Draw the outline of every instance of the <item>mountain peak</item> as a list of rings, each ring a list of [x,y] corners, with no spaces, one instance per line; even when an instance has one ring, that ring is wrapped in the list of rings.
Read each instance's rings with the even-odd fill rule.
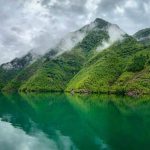
[[[94,22],[96,24],[98,25],[96,26],[103,27],[104,27],[110,24],[110,23],[100,18],[96,18]]]
[[[106,21],[105,20],[100,18],[96,18],[94,22],[98,22],[96,23],[103,22],[108,22]]]

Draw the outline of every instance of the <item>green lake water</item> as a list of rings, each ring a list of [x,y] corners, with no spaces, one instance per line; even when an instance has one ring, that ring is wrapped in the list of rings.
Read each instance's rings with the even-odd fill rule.
[[[150,150],[150,98],[147,97],[139,99],[133,98],[121,97],[102,95],[75,95],[73,96],[69,94],[0,94],[0,150]]]

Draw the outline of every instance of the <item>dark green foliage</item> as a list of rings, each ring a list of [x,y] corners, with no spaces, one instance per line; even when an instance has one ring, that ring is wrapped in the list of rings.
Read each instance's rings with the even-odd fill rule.
[[[96,18],[94,22],[98,28],[102,29],[103,28],[104,28],[110,24],[111,23],[109,23],[106,21],[102,19],[98,18]]]
[[[30,65],[30,64],[32,60],[32,55],[33,54],[29,53],[28,54],[21,58],[17,58],[13,60],[9,63],[3,64],[0,66],[0,89],[2,89],[4,87],[12,80],[25,68],[29,65]],[[15,81],[14,84],[16,84]]]
[[[79,43],[70,51],[66,52],[59,56],[55,58],[46,58],[42,65],[35,74],[24,83],[20,88],[21,91],[63,91],[65,90],[67,85],[72,78],[79,72],[87,60],[92,57],[95,52],[94,51],[97,46],[101,45],[103,40],[107,40],[108,38],[108,33],[105,31],[100,30],[97,26],[95,27],[97,28],[92,29],[83,40]],[[100,25],[99,22],[97,25]]]
[[[137,68],[138,63],[134,64],[133,61],[135,57],[142,57],[142,61],[144,65],[145,64],[143,68],[143,66],[138,70],[140,71],[132,72],[127,72],[127,70],[125,70],[122,74],[117,80],[113,86],[113,89],[118,91],[119,90],[123,90],[127,93],[134,94],[150,94],[150,63],[149,65],[148,61],[150,57],[150,47],[149,47],[145,49],[140,49],[142,50],[134,54],[132,58],[128,60],[128,62],[131,62],[127,64],[127,69],[131,63],[135,71],[135,68]],[[146,59],[143,59],[144,58]],[[141,69],[142,68],[144,69]]]
[[[0,82],[0,88],[1,90],[4,86],[4,84],[1,80]]]
[[[83,50],[88,51],[89,51],[95,48],[100,45],[101,45],[103,40],[108,40],[109,36],[108,36],[107,32],[100,30],[94,30],[96,31],[91,31],[83,40],[79,45],[79,48],[80,46]]]
[[[146,28],[146,29],[141,30],[136,33],[135,33],[134,37],[139,41],[145,45],[150,45],[150,28]]]
[[[58,57],[47,61],[42,64],[41,68],[24,84],[21,86],[20,90],[23,91],[63,91],[66,87],[67,84],[70,80],[81,68],[85,60],[84,52],[83,54],[80,49],[76,50],[78,49],[67,52]]]
[[[18,74],[7,84],[5,86],[2,90],[5,91],[15,91],[19,89],[21,85],[29,79],[38,69],[38,67],[39,69],[42,63],[42,60],[39,60],[37,61],[31,65],[28,66],[23,69],[22,71],[18,72]]]
[[[10,81],[21,71],[21,69],[17,69],[16,71],[16,69],[10,70],[6,70],[1,67],[0,70],[0,89],[1,89]]]
[[[132,60],[131,64],[129,64],[128,68],[127,66],[127,71],[135,72],[143,70],[147,60],[147,57],[143,55],[139,55],[141,56],[134,56],[133,60]]]
[[[135,33],[134,37],[135,35],[135,37],[140,39],[141,38],[150,36],[150,28],[146,28],[146,29],[141,30],[136,33]]]
[[[101,19],[96,19],[94,23],[96,26],[88,31],[87,30],[91,25],[86,26],[80,30],[81,32],[86,31],[86,35],[84,39],[77,44],[73,49],[57,56],[56,55],[58,51],[55,49],[49,52],[43,57],[31,65],[29,65],[26,59],[19,60],[18,65],[19,63],[20,68],[14,67],[18,69],[6,72],[6,70],[0,69],[0,88],[6,91],[14,90],[18,90],[27,92],[46,91],[64,91],[85,92],[99,92],[123,94],[130,93],[150,93],[150,48],[147,44],[145,46],[137,41],[132,37],[125,35],[123,41],[118,41],[106,49],[101,52],[96,51],[103,41],[109,41],[109,35],[105,29],[108,27],[109,23]],[[144,36],[148,35],[145,32]]]
[[[100,53],[99,53],[94,57],[88,61],[84,68],[70,81],[66,90],[69,91],[73,89],[75,91],[80,91],[84,89],[84,90],[98,92],[108,92],[108,91],[112,92],[123,93],[125,92],[124,85],[123,83],[122,88],[116,88],[118,87],[112,88],[115,84],[124,71],[128,62],[136,53],[140,52],[143,48],[144,47],[131,37],[128,37],[121,42],[118,42],[114,44],[114,45]]]

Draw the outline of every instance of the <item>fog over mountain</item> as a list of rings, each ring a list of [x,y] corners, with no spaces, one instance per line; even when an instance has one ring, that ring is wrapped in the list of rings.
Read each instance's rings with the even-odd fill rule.
[[[0,0],[0,18],[1,22],[0,27],[0,51],[1,55],[0,60],[0,64],[10,61],[16,57],[24,56],[28,51],[33,50],[40,54],[44,53],[49,49],[57,44],[61,38],[65,36],[68,33],[74,31],[98,18],[102,18],[120,26],[123,30],[130,34],[132,34],[139,30],[150,26],[150,20],[148,19],[150,15],[150,1],[148,0],[91,0],[53,0]],[[67,44],[66,46],[71,46]]]

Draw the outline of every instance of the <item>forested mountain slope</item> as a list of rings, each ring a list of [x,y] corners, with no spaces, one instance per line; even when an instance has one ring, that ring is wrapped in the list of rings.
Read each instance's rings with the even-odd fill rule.
[[[149,93],[150,91],[150,75],[149,71],[150,51],[150,47],[145,47],[141,44],[139,43],[131,37],[129,37],[120,42],[117,42],[109,48],[98,54],[88,61],[84,68],[70,81],[66,90],[68,91],[83,92],[105,92],[130,93],[128,92]]]
[[[21,91],[64,91],[66,87],[69,82],[83,67],[86,62],[96,53],[97,53],[97,49],[99,46],[103,46],[103,42],[109,40],[110,36],[108,32],[109,26],[115,26],[105,21],[100,19],[96,19],[93,23],[84,27],[77,32],[81,32],[81,34],[85,34],[84,38],[80,41],[71,49],[70,50],[63,53],[55,58],[46,60],[43,64],[41,68],[23,85],[20,88]],[[120,32],[122,31],[118,29]],[[123,31],[122,34],[124,34]]]
[[[146,94],[150,93],[150,47],[148,42],[149,34],[149,29],[142,30],[138,32],[132,37],[128,35],[116,25],[110,23],[102,19],[98,19],[93,22],[74,32],[70,33],[66,36],[52,49],[51,49],[43,56],[37,57],[33,62],[33,57],[28,54],[28,55],[18,59],[16,59],[9,63],[1,65],[0,70],[0,88],[4,91],[9,91],[16,90],[28,92],[39,91],[59,91],[86,92],[121,93],[130,95],[137,94]]]

